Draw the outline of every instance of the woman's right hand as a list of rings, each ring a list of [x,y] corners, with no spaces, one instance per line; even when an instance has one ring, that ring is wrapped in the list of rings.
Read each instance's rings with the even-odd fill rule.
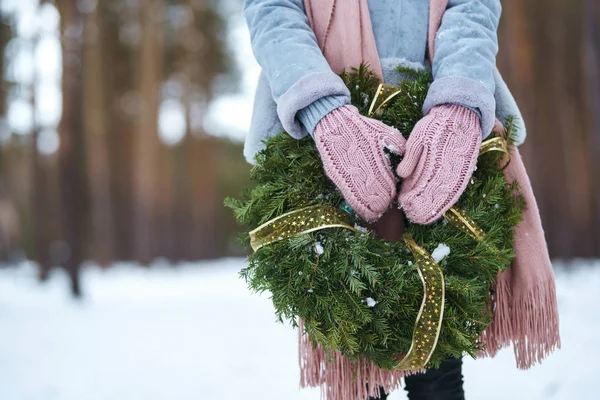
[[[368,222],[374,222],[386,211],[396,195],[396,180],[384,150],[386,148],[399,155],[405,154],[406,142],[400,131],[381,122],[361,115],[356,107],[351,105],[344,105],[325,115],[316,126],[313,135],[324,166],[325,172],[341,192],[346,201],[358,215]]]

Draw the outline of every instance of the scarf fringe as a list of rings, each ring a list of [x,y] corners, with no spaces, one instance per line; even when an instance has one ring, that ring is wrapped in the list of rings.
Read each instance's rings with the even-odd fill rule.
[[[498,351],[512,343],[516,361],[517,368],[525,370],[540,362],[556,349],[560,349],[561,345],[559,329],[559,318],[556,294],[555,283],[553,279],[541,282],[526,291],[513,291],[511,287],[511,271],[505,271],[499,275],[496,282],[492,305],[494,312],[493,320],[487,330],[482,333],[480,340],[486,344],[485,349],[478,353],[476,357],[494,357]],[[519,298],[513,297],[516,293],[524,293]]]
[[[511,314],[511,302],[512,298],[511,279],[511,270],[498,274],[493,292],[491,307],[493,314],[492,322],[484,332],[480,335],[480,341],[485,344],[485,349],[476,354],[477,358],[488,357],[493,357],[503,348],[507,347],[510,343],[511,333],[513,332]]]
[[[338,352],[328,359],[323,349],[318,346],[313,348],[308,335],[304,334],[303,323],[300,319],[299,328],[299,361],[301,373],[300,388],[320,386],[321,399],[332,400],[366,399],[370,396],[379,397],[379,388],[381,387],[388,393],[395,389],[401,387],[401,377],[426,371],[424,369],[416,370],[402,370],[394,371],[381,369],[374,364],[363,360],[359,361],[352,361]]]

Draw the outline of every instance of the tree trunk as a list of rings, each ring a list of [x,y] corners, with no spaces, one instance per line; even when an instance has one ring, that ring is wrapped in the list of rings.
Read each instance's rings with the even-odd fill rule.
[[[85,17],[83,38],[84,38],[82,70],[83,76],[83,131],[86,137],[86,156],[89,163],[89,181],[91,196],[91,240],[94,245],[91,250],[91,257],[101,265],[106,266],[115,258],[114,249],[114,229],[111,192],[109,162],[106,132],[107,128],[106,121],[109,116],[105,108],[105,84],[101,78],[104,67],[105,69],[102,45],[104,34],[104,26],[100,17],[101,13],[98,6]]]
[[[593,231],[595,243],[600,243],[600,183],[598,179],[600,175],[600,62],[600,6],[597,0],[586,0],[584,12],[585,18],[584,22],[585,26],[584,30],[585,34],[584,41],[584,63],[586,67],[584,73],[586,93],[585,99],[587,106],[585,108],[590,118],[590,144],[587,149],[591,154],[591,159],[593,163],[590,173],[594,178],[592,182],[593,186],[592,189],[594,218],[588,222]],[[594,256],[598,256],[600,252],[596,247]]]
[[[62,116],[59,126],[60,147],[59,152],[60,187],[63,223],[62,228],[62,236],[67,246],[64,263],[64,267],[67,271],[71,281],[71,292],[76,297],[81,296],[81,291],[79,277],[79,269],[83,254],[83,243],[85,231],[85,199],[84,166],[83,158],[84,150],[80,118],[82,109],[81,94],[81,76],[79,64],[81,57],[81,45],[80,38],[73,33],[82,22],[75,2],[68,0],[61,0],[56,2],[60,15],[60,26],[63,39],[62,48],[63,73],[62,78]]]
[[[157,186],[156,171],[159,151],[158,126],[158,110],[160,98],[160,87],[163,76],[162,70],[163,40],[162,25],[157,17],[164,14],[161,0],[142,0],[139,6],[141,26],[141,41],[137,66],[136,70],[139,77],[139,97],[141,106],[136,134],[134,150],[134,199],[135,203],[134,212],[134,237],[135,259],[143,263],[148,263],[156,255],[154,250],[158,244],[156,238],[157,223],[155,216],[157,209]]]
[[[109,175],[109,188],[111,196],[114,245],[115,258],[119,260],[134,260],[133,231],[133,185],[132,168],[134,132],[135,126],[132,115],[135,108],[135,96],[131,96],[135,89],[133,65],[133,48],[120,40],[119,33],[122,28],[122,15],[118,14],[119,10],[115,5],[122,4],[119,0],[99,2],[97,6],[102,17],[103,31],[102,49],[103,59],[103,68],[99,78],[103,82],[104,98],[104,108],[108,114],[105,122],[108,151]]]
[[[44,282],[47,278],[52,264],[49,251],[49,247],[51,242],[50,233],[50,224],[48,212],[49,195],[48,190],[48,176],[44,161],[38,150],[37,145],[39,130],[36,113],[36,99],[35,92],[36,80],[34,77],[34,81],[31,91],[31,104],[33,111],[33,131],[31,137],[31,170],[32,182],[31,186],[32,226],[34,260],[39,264],[39,279]]]

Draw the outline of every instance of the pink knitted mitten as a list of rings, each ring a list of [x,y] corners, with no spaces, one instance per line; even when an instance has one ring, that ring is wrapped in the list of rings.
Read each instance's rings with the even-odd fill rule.
[[[477,113],[465,107],[453,104],[443,104],[435,107],[416,124],[407,142],[406,155],[397,168],[397,174],[405,179],[400,190],[399,202],[410,220],[419,224],[428,224],[434,222],[456,203],[468,184],[475,168],[482,139],[482,130],[479,117]]]
[[[384,151],[384,147],[397,154],[404,154],[406,141],[399,131],[373,119],[361,116],[355,106],[345,105],[327,114],[317,124],[314,131],[315,142],[323,163],[325,172],[341,192],[344,198],[357,214],[369,222],[375,221],[386,211],[396,194],[396,181]]]

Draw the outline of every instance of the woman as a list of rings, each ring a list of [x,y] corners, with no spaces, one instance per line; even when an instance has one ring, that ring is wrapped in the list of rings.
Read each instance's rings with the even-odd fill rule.
[[[310,135],[314,139],[326,173],[356,212],[365,220],[383,226],[382,231],[399,231],[402,219],[389,213],[380,219],[396,201],[413,223],[427,224],[435,222],[457,201],[469,182],[476,163],[480,144],[491,132],[497,119],[516,116],[519,123],[517,145],[525,140],[525,130],[518,108],[495,66],[498,48],[497,31],[501,10],[499,0],[245,0],[244,13],[250,32],[253,52],[262,69],[255,97],[252,122],[244,150],[247,160],[252,163],[264,140],[284,130],[297,139]],[[400,65],[415,68],[431,68],[434,78],[423,107],[423,118],[417,123],[407,142],[397,129],[360,115],[350,103],[349,91],[338,75],[344,68],[356,66],[365,60],[386,83],[397,84],[403,77],[394,69]],[[409,399],[463,399],[461,360],[450,358],[439,369],[405,377]],[[396,194],[396,180],[384,152],[385,147],[404,156],[396,172],[403,180],[400,192]]]

